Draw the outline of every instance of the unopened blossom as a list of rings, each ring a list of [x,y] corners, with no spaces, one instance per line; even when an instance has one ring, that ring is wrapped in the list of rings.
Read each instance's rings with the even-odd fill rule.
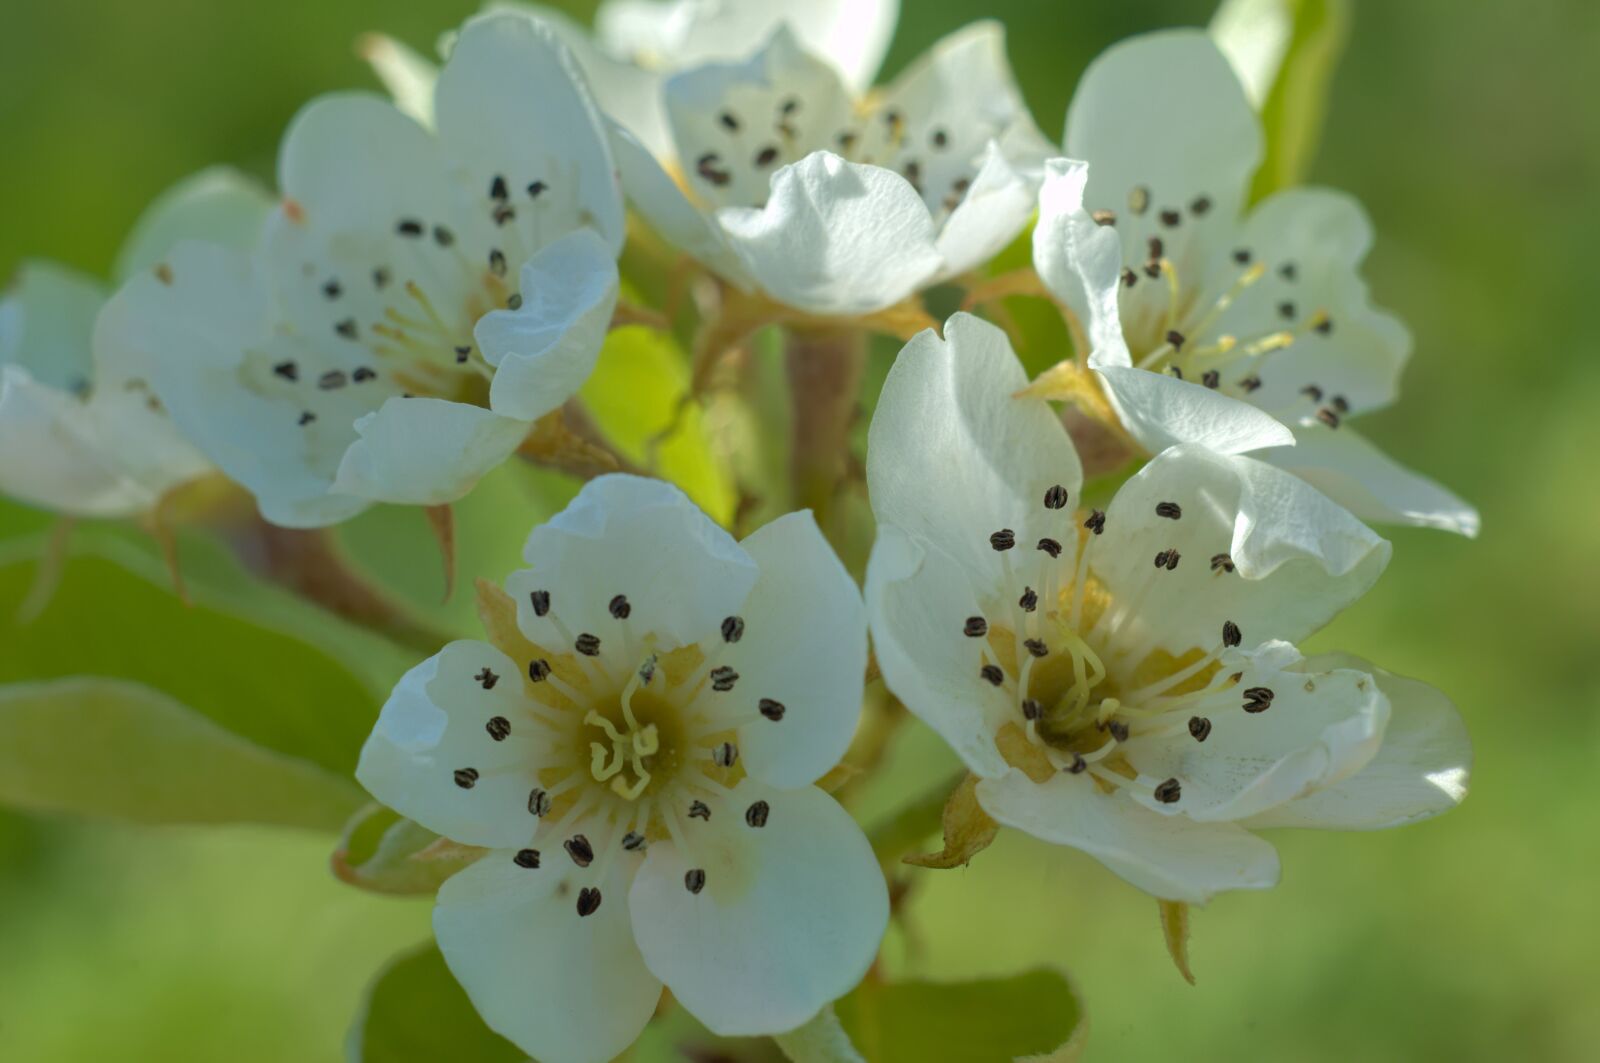
[[[451,840],[490,851],[441,887],[433,919],[446,962],[489,1025],[544,1063],[604,1063],[631,1044],[654,1012],[663,985],[707,1027],[730,1036],[791,1030],[856,984],[871,962],[887,922],[887,892],[871,848],[848,814],[814,784],[845,752],[859,714],[866,657],[864,610],[855,586],[806,513],[785,515],[738,543],[669,484],[613,474],[591,481],[565,511],[531,533],[524,555],[530,566],[485,597],[489,642],[454,641],[400,680],[363,752],[356,776],[377,799]]]
[[[868,569],[867,601],[877,658],[891,691],[946,739],[976,777],[976,801],[994,821],[1091,854],[1131,883],[1167,901],[1202,902],[1221,890],[1271,887],[1280,872],[1274,848],[1252,831],[1261,826],[1375,829],[1423,818],[1454,807],[1464,793],[1471,750],[1456,712],[1440,693],[1346,657],[1304,658],[1294,646],[1370,587],[1389,557],[1389,545],[1299,478],[1264,462],[1181,443],[1160,454],[1122,486],[1103,511],[1082,506],[1080,463],[1065,430],[1042,399],[1013,397],[1027,379],[1002,333],[976,318],[957,314],[940,337],[926,332],[907,345],[887,379],[870,432],[867,475],[880,532]]]
[[[25,262],[0,304],[0,493],[74,517],[127,517],[151,511],[170,490],[210,471],[210,463],[181,436],[152,386],[152,366],[110,341],[96,323],[110,293],[107,284],[50,261]],[[178,240],[200,238],[243,248],[253,245],[270,202],[265,192],[231,171],[208,170],[181,183],[157,200],[140,220],[118,259],[119,278],[147,270]]]
[[[1001,26],[982,21],[946,37],[891,84],[866,96],[857,95],[828,61],[809,51],[789,28],[780,26],[762,48],[742,61],[709,63],[672,75],[662,89],[674,150],[658,159],[625,132],[615,144],[628,196],[656,230],[734,285],[805,313],[828,316],[865,315],[888,308],[926,286],[983,264],[1022,230],[1033,213],[1043,162],[1054,151],[1038,132],[1009,71]]]
[[[207,244],[185,243],[120,295],[115,339],[145,353],[161,352],[155,387],[181,429],[223,471],[254,493],[267,519],[288,526],[318,526],[346,519],[375,500],[435,506],[456,499],[521,444],[532,421],[563,405],[591,373],[618,295],[615,257],[623,238],[623,209],[601,119],[564,48],[526,17],[494,14],[467,23],[434,89],[436,129],[425,128],[383,98],[363,93],[334,94],[314,100],[293,121],[279,155],[281,203],[267,222],[260,254],[250,256]]]
[[[1052,292],[1083,319],[1092,349],[1089,361],[1128,433],[1152,454],[1175,442],[1200,442],[1230,454],[1260,449],[1260,457],[1297,473],[1364,518],[1432,526],[1474,535],[1479,525],[1476,511],[1440,486],[1392,461],[1350,428],[1350,420],[1394,401],[1412,340],[1401,322],[1373,305],[1358,269],[1372,241],[1371,225],[1359,204],[1343,193],[1310,186],[1281,191],[1251,207],[1246,199],[1263,151],[1260,124],[1235,73],[1206,33],[1170,30],[1137,38],[1108,50],[1085,73],[1068,112],[1064,150],[1074,161],[1052,159],[1042,193],[1033,250],[1039,275]]]

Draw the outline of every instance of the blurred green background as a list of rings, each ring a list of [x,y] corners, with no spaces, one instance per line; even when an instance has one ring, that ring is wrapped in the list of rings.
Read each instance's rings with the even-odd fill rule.
[[[920,934],[891,948],[897,967],[948,978],[1056,961],[1069,966],[1089,1002],[1092,1059],[1593,1060],[1600,1037],[1600,874],[1596,641],[1600,633],[1599,381],[1590,262],[1600,238],[1600,134],[1576,75],[1600,54],[1600,6],[1584,0],[1519,5],[1361,2],[1313,178],[1349,189],[1367,203],[1380,235],[1367,269],[1377,299],[1407,318],[1418,340],[1403,404],[1362,423],[1382,445],[1480,505],[1486,532],[1475,544],[1436,533],[1395,531],[1396,559],[1377,589],[1313,643],[1352,650],[1445,688],[1467,716],[1479,753],[1472,794],[1464,808],[1440,821],[1377,835],[1280,834],[1285,880],[1271,893],[1225,896],[1195,918],[1193,989],[1177,978],[1163,950],[1152,903],[1087,859],[1008,836],[966,871],[927,874],[911,917]],[[426,903],[384,900],[341,887],[326,871],[327,837],[261,829],[193,830],[119,827],[0,815],[0,1059],[22,1063],[116,1059],[268,1061],[335,1059],[364,981],[389,954],[426,935]],[[473,0],[283,0],[269,5],[170,0],[9,3],[0,42],[1,272],[35,254],[103,273],[144,202],[178,177],[220,160],[269,177],[277,139],[296,107],[316,92],[371,83],[350,47],[359,31],[383,28],[422,48],[474,8]],[[1056,136],[1077,74],[1100,48],[1132,32],[1208,20],[1212,4],[907,0],[887,73],[969,18],[993,15],[1009,26],[1011,56],[1041,127]],[[40,523],[9,507],[0,511],[8,535]],[[507,510],[520,538],[528,516]]]

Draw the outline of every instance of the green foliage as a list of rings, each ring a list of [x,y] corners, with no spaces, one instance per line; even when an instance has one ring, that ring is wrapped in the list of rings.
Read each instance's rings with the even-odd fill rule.
[[[1086,1028],[1081,1002],[1068,980],[1055,970],[1040,969],[1007,978],[945,983],[914,981],[884,984],[869,980],[837,1005],[838,1016],[855,1045],[871,1063],[921,1063],[933,1059],[946,1063],[995,1063],[1006,1060],[1069,1063],[1077,1058]]]
[[[144,823],[208,824],[235,822],[334,830],[364,798],[356,785],[313,764],[251,744],[162,693],[127,681],[78,678],[0,687],[0,801],[26,810],[86,814]]]
[[[345,1054],[352,1063],[414,1063],[421,1060],[458,1060],[485,1063],[525,1060],[525,1055],[487,1028],[446,966],[436,946],[430,943],[397,956],[369,987],[365,1005],[349,1032]]]
[[[448,877],[480,857],[484,850],[451,843],[382,805],[370,804],[349,820],[331,863],[340,880],[373,892],[403,895],[432,895]]]

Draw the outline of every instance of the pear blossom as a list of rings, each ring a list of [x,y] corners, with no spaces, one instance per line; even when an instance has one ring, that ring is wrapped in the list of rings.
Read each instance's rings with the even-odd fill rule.
[[[661,234],[735,286],[805,313],[822,316],[862,316],[885,309],[929,285],[973,269],[1005,246],[1031,218],[1043,164],[1053,150],[1036,128],[1010,72],[1000,24],[980,21],[943,39],[888,87],[864,97],[856,94],[829,62],[811,53],[787,26],[780,26],[761,49],[742,61],[709,63],[671,75],[662,89],[675,152],[657,157],[627,131],[617,132],[615,146],[626,192],[646,220]]]
[[[1200,903],[1222,890],[1271,887],[1280,873],[1275,849],[1253,831],[1263,826],[1375,829],[1423,818],[1453,808],[1465,791],[1471,749],[1456,712],[1439,692],[1346,657],[1304,657],[1294,646],[1370,587],[1389,558],[1390,545],[1302,480],[1269,464],[1185,442],[1164,450],[1120,488],[1104,510],[1082,508],[1080,463],[1066,431],[1042,399],[1013,397],[1028,381],[1002,332],[976,318],[957,314],[940,337],[929,330],[908,344],[887,378],[869,435],[867,474],[879,535],[868,566],[866,598],[877,657],[888,688],[947,741],[977,778],[976,800],[994,821],[1091,854],[1133,885],[1168,901]]]
[[[814,783],[841,758],[861,710],[867,625],[859,592],[807,513],[789,513],[737,543],[668,483],[615,473],[591,481],[564,512],[532,532],[523,555],[530,565],[485,599],[490,641],[455,641],[400,679],[363,751],[356,776],[376,798],[450,840],[489,851],[442,886],[434,913],[436,938],[448,964],[490,1026],[544,1063],[602,1063],[630,1045],[655,1010],[663,985],[711,1030],[731,1036],[776,1033],[795,1028],[854,985],[869,967],[886,926],[888,893],[869,844],[847,813]]]
[[[181,436],[151,385],[152,367],[107,340],[96,324],[109,293],[105,283],[54,262],[25,262],[0,305],[0,492],[73,517],[127,517],[149,512],[172,489],[210,471],[211,465]],[[252,244],[270,204],[265,192],[232,171],[217,169],[200,173],[169,190],[144,213],[119,257],[119,278],[147,269],[177,240],[201,237],[243,248]]]
[[[1236,74],[1210,37],[1199,31],[1176,30],[1140,36],[1109,49],[1087,70],[1068,110],[1064,148],[1068,158],[1049,162],[1034,239],[1035,266],[1049,290],[1083,319],[1092,351],[1088,361],[1128,433],[1151,454],[1177,442],[1200,442],[1227,453],[1252,452],[1305,478],[1365,519],[1419,524],[1474,535],[1480,523],[1475,510],[1433,482],[1393,462],[1348,427],[1353,418],[1393,402],[1412,341],[1401,322],[1372,304],[1358,268],[1372,242],[1372,227],[1360,205],[1343,193],[1312,186],[1283,190],[1250,207],[1246,197],[1263,152],[1259,121]]]
[[[156,272],[137,279],[113,302],[115,342],[161,355],[154,385],[181,430],[227,474],[253,492],[266,519],[287,526],[319,526],[346,519],[375,501],[438,506],[460,496],[522,443],[532,422],[563,404],[590,374],[611,319],[618,288],[615,258],[623,240],[623,206],[600,116],[563,46],[527,18],[503,14],[475,18],[464,27],[433,91],[437,130],[424,127],[386,100],[366,93],[340,93],[313,100],[293,121],[279,155],[281,203],[268,219],[257,255],[191,241],[175,248]]]

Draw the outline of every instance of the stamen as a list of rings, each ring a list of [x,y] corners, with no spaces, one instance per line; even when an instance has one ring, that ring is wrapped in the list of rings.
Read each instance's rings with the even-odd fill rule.
[[[771,698],[761,698],[758,706],[761,716],[771,721],[776,722],[783,719],[786,711],[784,704]]]
[[[686,889],[692,894],[698,895],[703,890],[706,880],[706,873],[702,868],[689,869],[685,874],[684,881]]]
[[[1197,742],[1204,742],[1210,734],[1212,729],[1211,721],[1207,718],[1199,716],[1194,716],[1189,719],[1187,726],[1189,733]]]
[[[728,616],[721,624],[721,634],[725,643],[737,643],[742,638],[745,628],[745,621],[737,616]]]
[[[580,890],[576,906],[577,913],[581,917],[586,917],[593,914],[601,906],[602,898],[600,890],[596,887],[585,887]]]
[[[767,824],[770,812],[770,804],[764,800],[758,800],[749,806],[746,811],[745,818],[747,825],[753,828],[762,828]]]
[[[513,858],[516,865],[525,869],[536,869],[540,867],[541,857],[538,850],[530,848],[525,848],[518,851]]]
[[[974,616],[966,619],[962,632],[968,637],[984,637],[988,631],[988,626],[984,617]]]
[[[580,867],[588,867],[594,860],[594,851],[587,837],[582,834],[576,834],[563,843],[563,847],[576,865]]]
[[[998,552],[1009,551],[1015,546],[1015,535],[1011,529],[1001,529],[990,536],[989,541],[993,549]]]
[[[495,716],[486,723],[486,731],[494,742],[502,742],[509,736],[511,729],[511,724],[505,717]]]
[[[453,776],[456,785],[463,789],[473,789],[480,776],[479,770],[468,767],[455,770]]]
[[[1155,508],[1155,512],[1158,516],[1169,519],[1176,520],[1180,519],[1182,515],[1182,510],[1179,503],[1170,501],[1164,501],[1158,503]]]
[[[1068,500],[1068,493],[1062,485],[1056,484],[1047,490],[1044,497],[1044,504],[1048,509],[1057,510],[1063,509]]]
[[[1156,786],[1153,792],[1154,797],[1159,802],[1169,804],[1177,802],[1181,795],[1181,786],[1177,778],[1169,778]]]
[[[619,594],[611,599],[608,605],[608,612],[616,619],[627,619],[631,614],[631,606],[625,595]]]
[[[485,666],[473,677],[482,687],[485,690],[493,689],[500,677],[489,668]]]

